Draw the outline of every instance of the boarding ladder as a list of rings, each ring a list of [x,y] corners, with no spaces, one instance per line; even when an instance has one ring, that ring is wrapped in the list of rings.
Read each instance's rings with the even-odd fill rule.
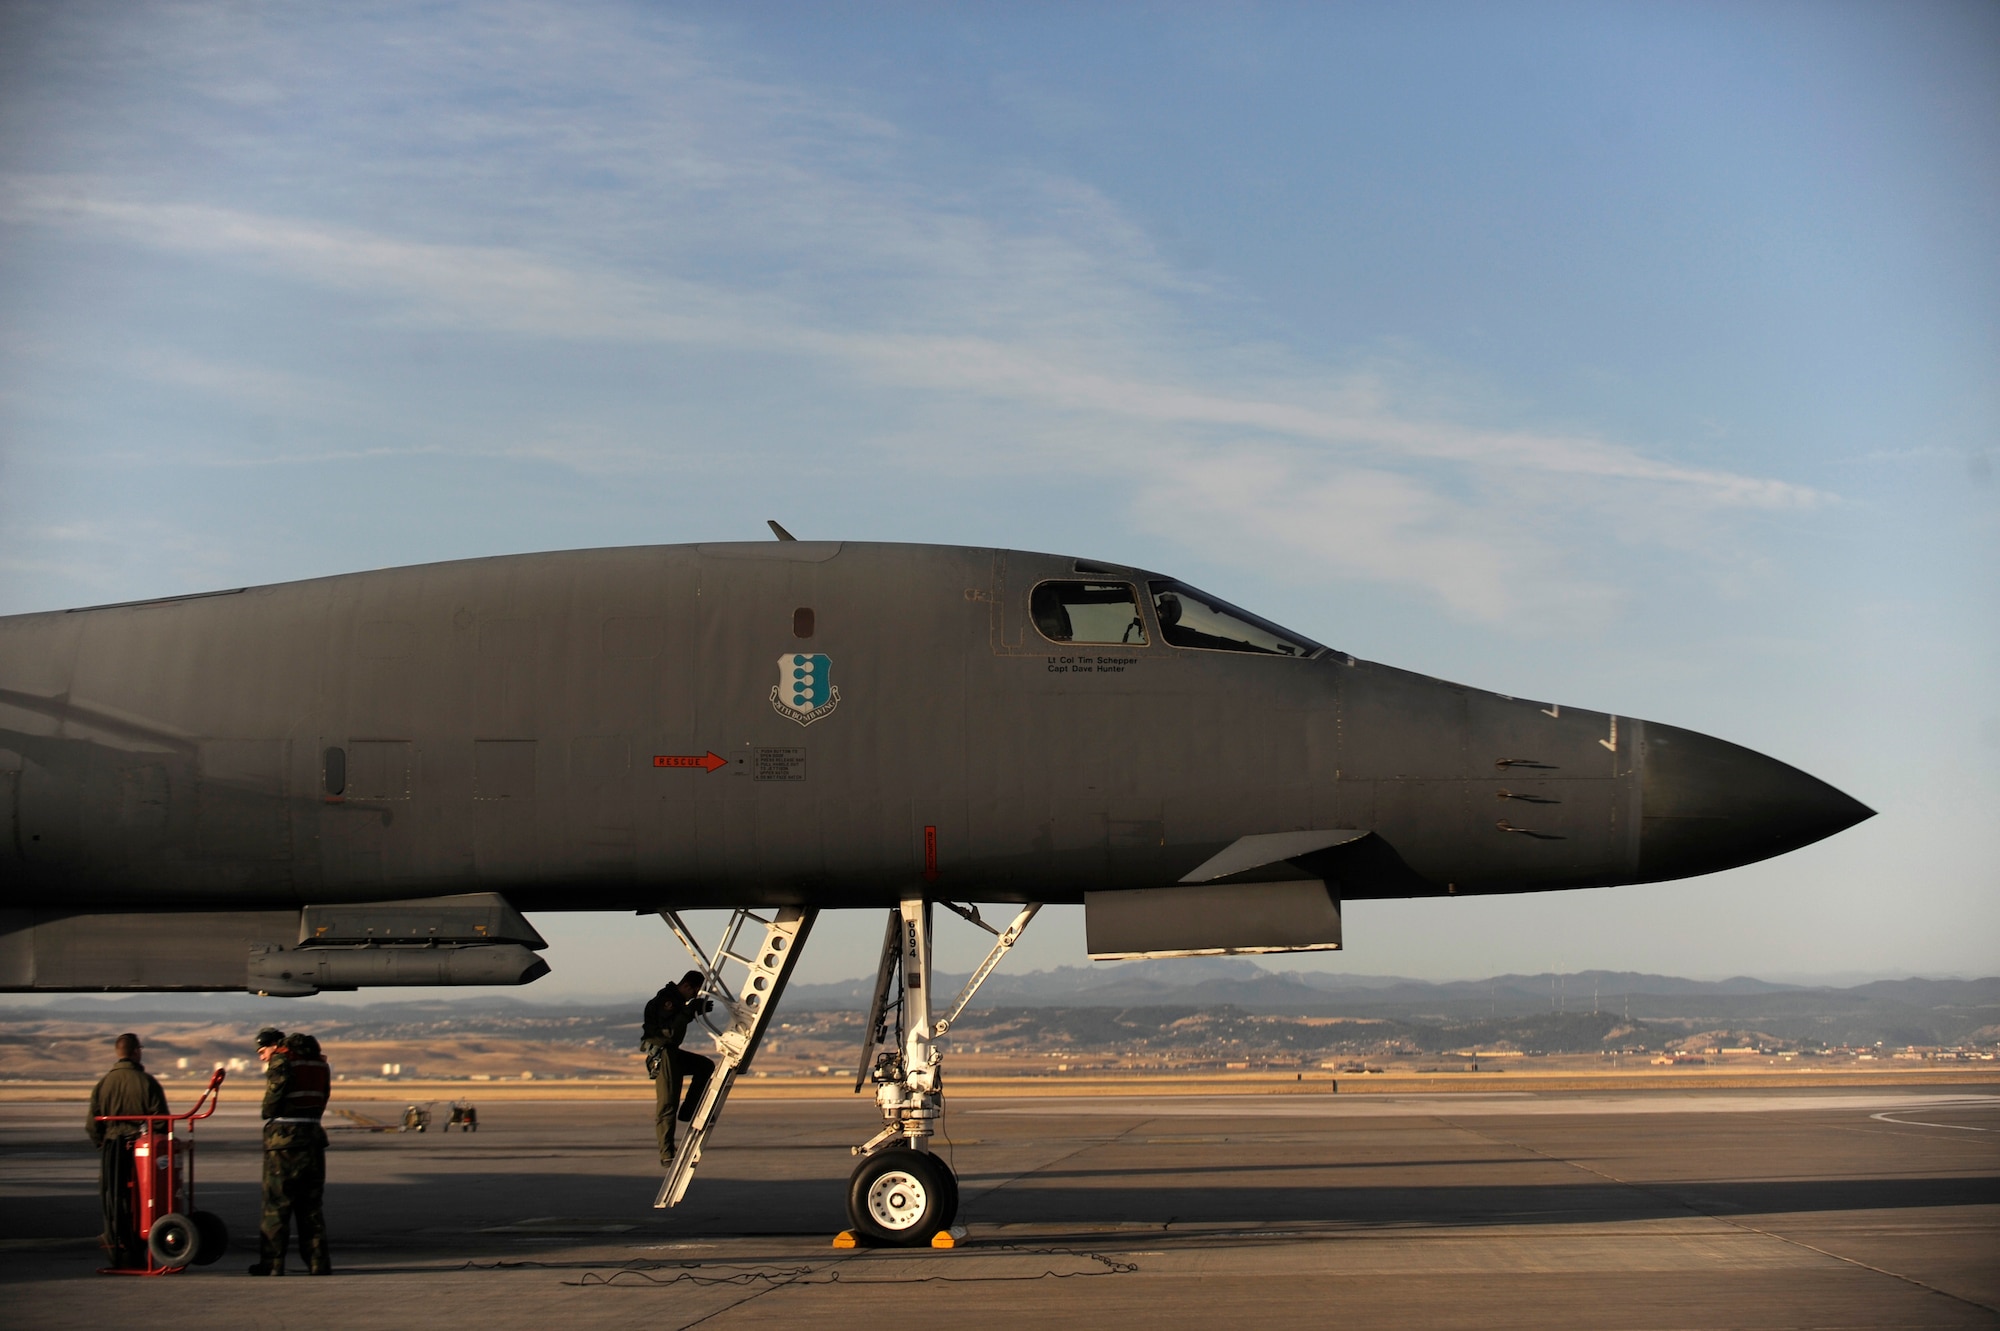
[[[736,1077],[749,1067],[818,911],[809,908],[783,907],[768,919],[747,910],[734,911],[713,954],[705,954],[677,912],[661,908],[659,913],[704,972],[701,996],[713,999],[723,1020],[720,1024],[705,1013],[699,1018],[715,1037],[717,1067],[681,1137],[670,1168],[655,1201],[656,1208],[671,1207],[683,1199],[700,1160],[706,1136],[718,1120]],[[753,949],[745,949],[744,938],[753,925],[762,927],[761,942]],[[732,987],[724,967],[742,967],[742,978]]]

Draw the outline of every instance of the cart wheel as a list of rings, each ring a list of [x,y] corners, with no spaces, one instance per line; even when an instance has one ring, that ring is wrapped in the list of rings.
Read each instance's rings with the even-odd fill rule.
[[[879,1243],[897,1246],[921,1246],[945,1227],[944,1211],[956,1189],[946,1182],[947,1174],[940,1161],[924,1151],[885,1150],[864,1160],[851,1177],[849,1193],[849,1216],[858,1230]]]
[[[197,1210],[191,1213],[198,1240],[197,1249],[191,1260],[194,1265],[206,1266],[219,1261],[227,1252],[229,1237],[226,1225],[219,1215],[211,1212]]]
[[[193,1221],[187,1216],[177,1213],[169,1213],[156,1220],[149,1231],[148,1245],[153,1265],[165,1269],[178,1269],[184,1267],[197,1258],[201,1247],[199,1234]]]

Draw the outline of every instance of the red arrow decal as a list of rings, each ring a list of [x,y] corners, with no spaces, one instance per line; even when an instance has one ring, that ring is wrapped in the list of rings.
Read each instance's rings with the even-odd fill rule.
[[[709,750],[703,755],[654,755],[653,764],[656,768],[699,768],[711,773],[718,769],[728,765],[728,760]]]

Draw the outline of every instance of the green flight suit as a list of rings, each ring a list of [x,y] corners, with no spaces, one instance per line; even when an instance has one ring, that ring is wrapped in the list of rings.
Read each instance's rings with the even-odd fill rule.
[[[135,1231],[132,1213],[131,1141],[143,1128],[137,1123],[97,1123],[98,1116],[164,1115],[170,1112],[160,1083],[132,1059],[119,1059],[92,1090],[85,1128],[92,1142],[100,1148],[100,1186],[104,1231],[101,1241],[116,1266],[146,1266],[144,1241]]]
[[[288,1047],[270,1055],[262,1113],[265,1119],[260,1230],[260,1265],[273,1275],[282,1274],[289,1245],[291,1223],[296,1220],[301,1253],[311,1274],[330,1273],[323,1212],[327,1137],[315,1111],[308,1121],[299,1121],[297,1077],[293,1065],[299,1051]]]
[[[682,996],[677,986],[669,985],[657,993],[644,1009],[641,1048],[659,1055],[652,1065],[656,1096],[656,1140],[662,1166],[670,1166],[675,1148],[675,1123],[689,1121],[716,1067],[712,1059],[681,1047],[688,1028],[697,1014],[693,1004]],[[682,1082],[687,1081],[687,1093],[683,1100]]]

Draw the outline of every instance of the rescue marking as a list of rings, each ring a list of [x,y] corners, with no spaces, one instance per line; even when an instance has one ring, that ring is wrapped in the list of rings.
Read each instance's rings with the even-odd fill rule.
[[[924,829],[924,863],[923,878],[929,882],[936,882],[939,876],[937,857],[937,830],[935,825],[926,825]]]
[[[654,755],[653,766],[657,768],[698,768],[710,773],[728,765],[728,760],[710,750],[702,755]]]
[[[840,703],[840,692],[831,682],[831,661],[826,654],[788,653],[777,658],[779,681],[769,695],[774,711],[805,727],[835,710]]]

